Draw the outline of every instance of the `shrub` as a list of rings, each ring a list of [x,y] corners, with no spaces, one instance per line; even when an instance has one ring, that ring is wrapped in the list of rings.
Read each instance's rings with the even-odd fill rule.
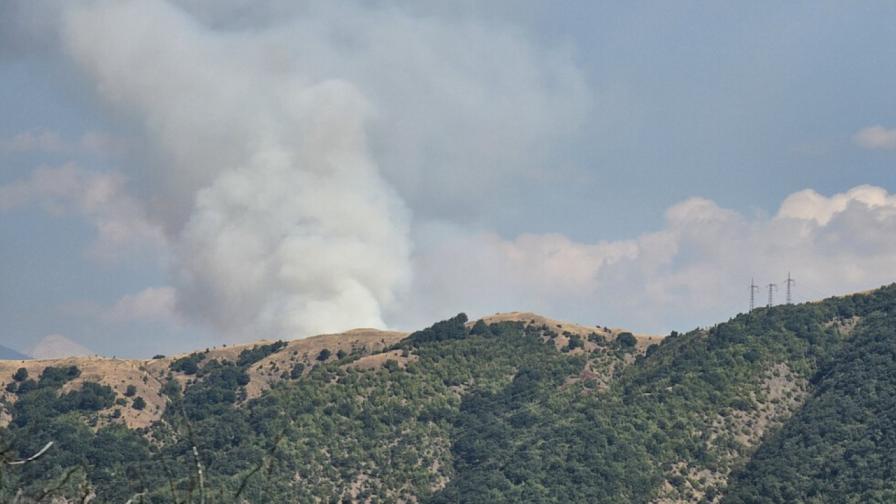
[[[56,367],[52,366],[45,368],[41,375],[38,385],[42,387],[57,387],[61,386],[67,382],[80,376],[80,370],[77,366],[71,365],[73,366],[66,366]]]
[[[34,389],[38,388],[38,385],[36,381],[32,379],[29,379],[21,383],[20,383],[16,391],[19,396],[23,395]]]
[[[469,333],[472,335],[490,335],[491,332],[487,324],[481,319],[480,319],[475,322]]]
[[[623,348],[633,348],[637,343],[637,341],[633,334],[629,332],[622,332],[617,336],[616,341],[619,346]]]
[[[126,390],[124,394],[127,397],[132,397],[136,394],[137,390],[136,386],[131,384],[126,387]]]
[[[12,376],[12,378],[17,382],[21,382],[28,378],[28,372],[26,368],[22,367],[21,366]]]
[[[170,368],[174,371],[182,372],[187,375],[192,375],[197,373],[199,369],[198,365],[204,358],[204,354],[197,352],[176,360],[171,364]]]
[[[113,405],[115,401],[115,394],[111,387],[93,382],[85,382],[80,390],[71,391],[60,397],[57,408],[60,412],[76,411],[98,411],[104,409]]]
[[[581,337],[577,335],[573,334],[573,335],[569,336],[568,343],[569,351],[577,348],[584,348],[584,343]]]
[[[133,400],[132,404],[132,408],[139,411],[140,410],[144,410],[146,406],[146,402],[145,401],[142,397],[138,396]]]
[[[172,399],[175,399],[179,397],[181,392],[181,388],[178,382],[172,378],[169,378],[162,387],[161,392],[164,395]]]
[[[406,340],[413,344],[461,339],[465,338],[467,333],[465,325],[468,319],[465,313],[460,313],[453,318],[435,323],[430,327],[423,330],[412,333]]]
[[[321,350],[317,357],[317,360],[323,362],[329,359],[331,355],[331,351],[330,350],[325,348],[325,349]]]
[[[286,342],[282,341],[277,341],[273,343],[264,345],[257,345],[250,349],[244,350],[240,353],[237,359],[237,366],[247,366],[261,360],[286,346]]]
[[[600,335],[594,332],[591,332],[588,336],[588,341],[592,342],[596,344],[601,345],[605,343],[605,338]]]

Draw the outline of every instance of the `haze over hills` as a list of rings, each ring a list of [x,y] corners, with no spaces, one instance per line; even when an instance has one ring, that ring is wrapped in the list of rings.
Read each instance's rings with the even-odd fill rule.
[[[28,359],[29,357],[24,354],[2,345],[0,345],[0,360],[9,360]]]
[[[896,493],[896,353],[896,284],[873,291],[811,303],[762,308],[713,326],[663,338],[636,335],[624,330],[565,323],[529,313],[500,314],[471,322],[462,314],[411,334],[364,329],[288,342],[271,341],[203,350],[191,354],[143,360],[72,358],[52,361],[0,362],[3,387],[0,438],[8,447],[7,460],[28,458],[52,441],[52,447],[36,460],[4,469],[0,498],[9,498],[14,488],[34,497],[50,486],[57,497],[96,493],[97,502],[123,502],[139,494],[148,502],[457,502],[891,502]]]

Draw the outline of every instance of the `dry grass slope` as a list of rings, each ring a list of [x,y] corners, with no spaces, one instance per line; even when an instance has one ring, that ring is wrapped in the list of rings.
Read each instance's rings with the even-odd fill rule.
[[[117,405],[99,412],[98,427],[113,422],[122,422],[130,428],[145,428],[160,419],[165,410],[166,399],[160,392],[170,373],[183,387],[195,377],[169,369],[174,361],[190,354],[180,354],[156,359],[119,359],[100,357],[75,357],[45,360],[0,360],[0,426],[6,425],[11,419],[2,404],[15,401],[15,395],[5,392],[5,388],[18,368],[24,367],[31,378],[38,378],[46,367],[76,365],[81,371],[81,376],[65,385],[63,392],[78,388],[85,382],[96,382],[111,387],[118,399],[123,399],[126,404],[122,407]],[[247,399],[256,398],[278,381],[297,363],[304,363],[307,369],[318,363],[318,355],[325,349],[331,352],[330,360],[334,360],[340,351],[362,356],[346,365],[360,369],[372,369],[383,366],[388,360],[393,360],[402,368],[417,357],[413,355],[404,355],[401,351],[379,352],[407,337],[407,332],[362,328],[334,334],[328,334],[288,341],[285,347],[253,364],[248,369],[250,381],[246,387]],[[600,326],[587,326],[556,320],[528,312],[509,312],[483,317],[484,322],[518,321],[547,327],[558,334],[554,343],[560,348],[567,344],[569,335],[578,335],[585,340],[585,348],[574,349],[574,353],[592,350],[594,344],[586,340],[589,334],[596,333],[609,340],[615,338],[624,329],[613,329]],[[242,351],[273,342],[268,340],[260,340],[250,343],[215,347],[197,351],[206,352],[205,360],[236,361]],[[661,341],[661,337],[636,334],[638,352],[642,354],[648,345]],[[134,397],[142,397],[147,404],[143,410],[133,409],[132,404]],[[125,392],[130,384],[137,388],[133,397],[126,397]],[[120,418],[113,418],[114,409],[120,409]]]
[[[166,399],[160,392],[168,376],[172,362],[189,354],[182,354],[156,359],[118,359],[99,357],[76,357],[46,360],[0,360],[0,401],[15,402],[15,395],[4,391],[17,369],[24,367],[28,372],[29,377],[38,378],[46,367],[76,365],[81,371],[81,375],[64,386],[63,392],[80,388],[84,382],[95,382],[111,387],[118,398],[126,401],[126,406],[116,406],[100,412],[100,425],[115,421],[124,423],[130,428],[147,427],[160,418],[165,410]],[[310,366],[316,362],[317,357],[323,349],[331,350],[334,359],[338,351],[374,353],[404,338],[407,334],[403,332],[371,329],[355,329],[343,333],[323,335],[288,342],[286,347],[254,364],[249,369],[250,382],[247,386],[248,398],[257,397],[281,376],[282,371],[291,369],[293,363],[300,361]],[[251,343],[210,348],[205,358],[226,361],[235,361],[243,350],[271,342],[262,340]],[[146,402],[146,407],[141,411],[131,407],[132,398],[124,396],[128,385],[134,385],[137,389],[134,397],[142,397]],[[172,373],[174,378],[183,384],[193,378],[182,373]],[[4,408],[0,405],[0,427],[8,423],[9,418]],[[121,409],[121,418],[113,419],[112,414],[115,409]]]

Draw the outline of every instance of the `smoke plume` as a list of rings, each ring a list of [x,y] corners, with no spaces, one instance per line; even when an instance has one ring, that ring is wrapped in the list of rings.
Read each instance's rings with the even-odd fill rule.
[[[365,126],[371,107],[354,85],[341,79],[312,79],[291,61],[280,58],[275,38],[262,33],[219,33],[206,28],[176,8],[162,2],[95,2],[71,8],[64,17],[63,44],[71,57],[94,84],[98,94],[140,126],[155,157],[152,169],[156,184],[150,207],[166,229],[172,258],[172,273],[179,310],[231,336],[301,336],[355,326],[384,327],[382,309],[393,301],[408,278],[409,246],[407,212],[401,199],[384,180],[369,153]]]

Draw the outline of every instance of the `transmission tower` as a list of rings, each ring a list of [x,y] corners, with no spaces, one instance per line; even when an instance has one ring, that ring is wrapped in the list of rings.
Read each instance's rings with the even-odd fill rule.
[[[755,279],[751,278],[750,295],[750,312],[754,311],[755,305],[755,295],[759,288],[755,283]]]
[[[788,271],[788,276],[786,282],[786,304],[792,304],[792,285],[795,285],[796,280],[792,278]]]
[[[769,308],[773,306],[773,292],[777,290],[777,285],[773,283],[769,283],[771,284],[768,284],[768,306]]]

